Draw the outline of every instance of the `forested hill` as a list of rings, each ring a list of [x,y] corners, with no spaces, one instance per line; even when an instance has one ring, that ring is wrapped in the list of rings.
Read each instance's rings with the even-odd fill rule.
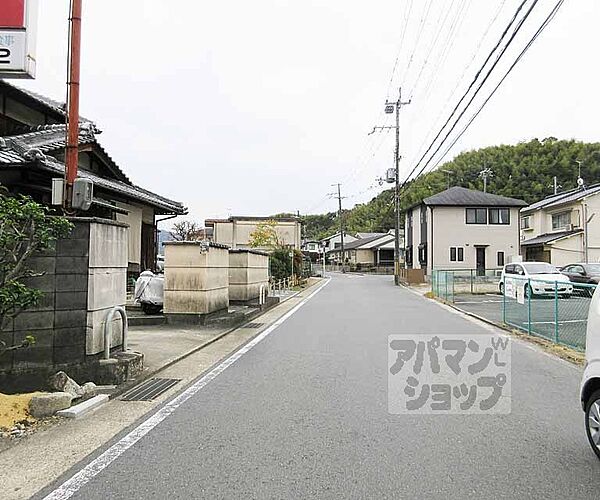
[[[435,171],[422,176],[405,187],[401,197],[401,208],[408,207],[431,195],[446,189],[450,178],[450,185],[482,190],[483,182],[479,177],[479,171],[488,166],[493,172],[493,177],[488,180],[488,192],[521,199],[530,204],[553,193],[553,176],[557,177],[560,190],[567,190],[575,187],[578,174],[577,160],[581,160],[581,174],[587,185],[600,182],[600,143],[585,143],[572,140],[561,140],[551,137],[541,141],[537,139],[515,145],[499,145],[462,153],[449,162],[442,165]],[[362,231],[367,232],[386,231],[393,227],[392,190],[385,190],[369,202],[357,205],[344,212],[344,221],[348,232]],[[321,238],[336,231],[339,225],[336,213],[304,216],[305,238]]]

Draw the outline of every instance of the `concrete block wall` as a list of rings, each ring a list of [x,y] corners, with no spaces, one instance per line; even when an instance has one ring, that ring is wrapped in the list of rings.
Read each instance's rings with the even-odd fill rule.
[[[127,228],[126,224],[104,223],[94,223],[90,225],[89,250],[88,285],[87,293],[86,354],[91,355],[101,353],[104,349],[104,331],[106,318],[110,310],[116,306],[125,306],[126,300],[126,286],[128,262],[128,249]],[[112,329],[111,348],[122,345],[122,323],[118,315],[115,315]]]
[[[165,276],[164,295],[164,306],[163,310],[168,319],[183,319],[187,316],[189,320],[229,308],[229,279],[228,275],[229,265],[229,255],[227,246],[212,243],[208,246],[201,242],[166,242],[165,247],[165,259],[164,272]]]
[[[238,249],[229,251],[229,293],[230,301],[245,302],[258,299],[261,285],[267,285],[269,277],[269,256],[267,253],[253,250],[247,250]]]
[[[18,344],[28,335],[34,336],[37,342],[29,348],[6,353],[0,356],[0,391],[6,386],[38,387],[48,374],[63,368],[74,372],[85,373],[84,365],[97,359],[103,348],[103,321],[108,310],[115,305],[124,305],[126,299],[127,237],[127,226],[102,219],[73,218],[74,229],[68,237],[57,241],[54,248],[31,258],[28,266],[43,275],[27,279],[26,284],[43,292],[43,296],[38,306],[21,313],[0,331],[0,339],[8,345]],[[115,329],[112,346],[116,347],[122,343],[122,334],[120,322]]]

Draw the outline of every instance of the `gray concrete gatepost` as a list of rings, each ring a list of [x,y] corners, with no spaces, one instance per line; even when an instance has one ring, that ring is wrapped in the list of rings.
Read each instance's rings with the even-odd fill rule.
[[[241,303],[256,302],[259,298],[261,286],[267,287],[269,278],[269,254],[264,252],[248,249],[233,249],[229,251],[229,298],[231,303]]]
[[[179,323],[202,324],[208,316],[221,311],[227,311],[229,304],[229,248],[224,245],[195,241],[165,242],[164,285],[164,304],[163,311],[168,323]]]
[[[66,238],[58,240],[53,248],[32,257],[28,265],[39,274],[28,279],[26,284],[43,292],[43,297],[38,305],[21,313],[0,331],[0,339],[8,345],[18,344],[27,335],[35,336],[36,342],[32,347],[0,355],[0,390],[8,392],[43,389],[49,376],[58,371],[65,371],[78,382],[119,383],[141,369],[142,356],[138,354],[114,359],[115,366],[105,367],[101,362],[104,350],[104,328],[107,317],[112,308],[125,305],[126,297],[127,250],[128,226],[111,220],[92,218],[71,218],[74,228]],[[115,356],[123,342],[123,326],[119,315],[115,315],[110,342],[111,355]]]

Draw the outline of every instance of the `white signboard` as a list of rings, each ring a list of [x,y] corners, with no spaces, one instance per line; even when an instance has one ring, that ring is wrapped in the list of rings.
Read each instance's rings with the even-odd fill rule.
[[[524,304],[525,302],[525,287],[523,286],[517,286],[515,287],[516,291],[516,298],[518,303],[520,304]]]
[[[35,48],[37,16],[37,0],[0,0],[2,4],[0,11],[0,78],[34,78],[36,65],[35,54]]]

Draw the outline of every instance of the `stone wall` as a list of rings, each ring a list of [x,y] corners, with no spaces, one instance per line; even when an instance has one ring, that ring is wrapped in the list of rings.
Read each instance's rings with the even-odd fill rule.
[[[253,301],[259,297],[260,289],[260,285],[268,285],[269,271],[269,256],[267,253],[251,250],[240,250],[229,250],[229,295],[230,301],[243,302]]]
[[[19,344],[27,334],[34,336],[37,342],[29,348],[5,353],[0,356],[0,391],[37,389],[44,386],[47,376],[62,368],[74,377],[78,376],[93,380],[95,372],[94,364],[103,348],[103,320],[110,307],[125,304],[125,276],[127,265],[127,226],[102,219],[73,218],[74,229],[68,237],[58,241],[53,249],[37,255],[30,260],[30,267],[43,275],[29,278],[27,285],[41,290],[44,294],[38,306],[21,313],[0,332],[0,338],[8,345]],[[116,347],[122,344],[122,331],[119,319],[114,331],[112,346]]]
[[[164,272],[165,278],[163,311],[169,322],[179,321],[192,322],[201,321],[203,316],[222,310],[227,310],[229,303],[228,277],[229,263],[228,246],[213,244],[207,245],[201,242],[165,242],[165,259]]]

